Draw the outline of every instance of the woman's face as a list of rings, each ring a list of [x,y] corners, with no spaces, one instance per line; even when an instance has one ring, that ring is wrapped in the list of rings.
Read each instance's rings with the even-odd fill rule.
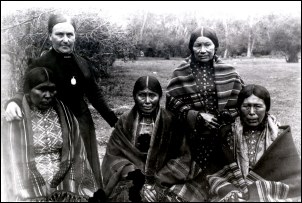
[[[194,43],[193,45],[193,49],[194,55],[197,61],[203,62],[207,62],[213,59],[215,52],[215,46],[211,39],[210,39],[206,37],[198,37]]]
[[[251,127],[255,127],[259,125],[263,120],[265,116],[266,110],[266,106],[263,100],[260,98],[252,94],[252,95],[244,100],[241,106],[241,110],[240,108],[241,113],[241,117],[244,123],[249,126]]]
[[[44,83],[42,83],[31,89],[30,94],[29,92],[30,99],[33,105],[38,108],[38,109],[43,110],[50,108],[52,106],[52,102],[56,93],[56,88],[54,83],[46,82]]]
[[[68,54],[72,52],[74,47],[75,39],[75,32],[74,28],[70,23],[66,22],[62,23],[59,23],[54,26],[52,30],[52,32],[50,36],[50,40],[52,43],[53,48],[58,52],[61,53]]]
[[[140,112],[144,113],[145,114],[149,114],[153,113],[156,109],[158,107],[160,98],[159,94],[147,88],[146,89],[138,91],[135,96],[135,102]]]

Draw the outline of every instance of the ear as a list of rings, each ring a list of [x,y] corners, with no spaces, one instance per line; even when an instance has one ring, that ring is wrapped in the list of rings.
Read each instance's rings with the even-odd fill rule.
[[[49,40],[52,41],[52,37],[50,32],[49,35]]]

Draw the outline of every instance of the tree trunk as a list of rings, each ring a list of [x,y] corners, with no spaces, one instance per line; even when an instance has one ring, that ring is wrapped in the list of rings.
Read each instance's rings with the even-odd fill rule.
[[[228,49],[226,48],[224,52],[223,58],[227,58],[228,56]]]
[[[254,47],[255,41],[255,37],[253,37],[250,51],[251,52],[251,56],[252,55]]]
[[[142,26],[140,32],[140,40],[139,40],[141,44],[143,37],[143,33],[147,18],[148,13],[147,11],[144,15],[144,18]]]
[[[253,29],[254,19],[250,16],[249,15],[249,19],[248,21],[249,25],[248,38],[247,56],[248,58],[252,57],[253,40]]]
[[[299,59],[298,60],[298,56],[296,52],[291,52],[287,54],[286,58],[286,62],[289,63],[298,63]]]
[[[229,44],[228,40],[229,42],[228,38],[229,34],[228,33],[228,25],[226,19],[224,19],[223,22],[224,27],[225,31],[225,36],[226,48],[224,52],[223,58],[227,58],[228,56],[228,50]]]
[[[248,42],[247,52],[247,56],[249,59],[252,55],[251,49],[252,47],[252,37],[251,30],[249,31]]]

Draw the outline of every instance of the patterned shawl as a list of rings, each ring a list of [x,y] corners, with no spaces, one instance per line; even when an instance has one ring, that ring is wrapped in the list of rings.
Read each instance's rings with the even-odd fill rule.
[[[49,186],[47,186],[43,178],[36,168],[34,147],[29,104],[24,96],[22,104],[22,112],[25,118],[20,121],[6,122],[3,123],[3,130],[1,136],[1,142],[4,155],[2,153],[2,162],[5,163],[5,174],[7,178],[7,188],[8,196],[11,201],[22,200],[37,200],[41,201],[54,200],[80,201],[85,200],[97,190],[95,179],[87,159],[86,151],[81,136],[80,138],[78,122],[65,105],[61,101],[56,100],[54,107],[58,115],[61,124],[63,141],[60,169],[55,175]]]
[[[193,75],[192,74],[190,66],[191,62],[191,57],[188,57],[179,67],[174,70],[172,77],[167,87],[167,98],[166,107],[170,110],[176,115],[180,118],[186,118],[186,114],[190,109],[194,110],[199,108],[200,102],[200,98],[201,96],[199,92]],[[242,87],[243,83],[239,75],[232,66],[222,63],[219,59],[214,65],[215,75],[214,75],[216,87],[218,103],[218,110],[221,111],[224,109],[235,109],[236,105],[237,97]]]
[[[235,151],[237,159],[237,162],[241,169],[243,176],[246,177],[248,173],[249,169],[249,165],[248,150],[247,144],[243,139],[243,126],[242,126],[240,117],[237,117],[234,124],[232,126],[232,132],[234,132],[234,139]],[[268,114],[266,125],[260,136],[264,138],[265,140],[264,151],[266,151],[268,147],[272,144],[277,137],[278,133],[278,125],[277,125],[274,117]]]
[[[237,192],[241,193],[247,201],[259,201],[263,202],[284,201],[291,201],[301,198],[301,161],[292,138],[289,126],[280,126],[279,129],[280,135],[272,141],[271,145],[269,146],[253,168],[244,175],[245,168],[243,171],[241,165],[242,161],[236,157],[236,152],[237,148],[235,143],[233,148],[224,145],[223,147],[226,159],[230,164],[226,165],[224,168],[212,175],[206,176],[210,187],[210,193],[212,197],[212,201],[225,201],[232,193]],[[233,129],[228,125],[228,129],[223,132],[228,134]],[[270,135],[270,139],[276,135]]]
[[[135,106],[133,109],[121,116],[113,131],[107,146],[107,150],[102,164],[102,168],[104,188],[106,195],[109,196],[119,181],[121,181],[121,176],[136,169],[140,169],[144,175],[154,176],[155,182],[160,184],[164,183],[171,185],[185,181],[189,173],[190,156],[185,153],[181,153],[179,149],[183,141],[183,136],[177,125],[170,114],[165,110],[161,108],[159,110],[154,125],[154,129],[151,137],[150,146],[148,153],[146,162],[143,161],[144,154],[137,149],[131,141],[135,133],[138,122],[138,114]]]

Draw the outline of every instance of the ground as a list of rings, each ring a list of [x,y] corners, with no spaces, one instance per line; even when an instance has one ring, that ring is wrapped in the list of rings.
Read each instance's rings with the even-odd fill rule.
[[[301,63],[286,63],[285,59],[265,58],[243,59],[236,59],[224,60],[224,62],[234,65],[237,70],[246,84],[258,84],[267,88],[271,95],[271,108],[270,113],[276,116],[282,125],[290,125],[295,143],[299,153],[301,156],[301,67]],[[163,90],[165,91],[173,70],[178,66],[183,59],[179,58],[173,58],[169,60],[154,58],[141,58],[137,61],[125,63],[121,61],[116,61],[113,68],[110,71],[111,77],[101,80],[100,84],[103,88],[105,96],[111,107],[120,115],[125,111],[130,109],[133,105],[132,91],[134,83],[139,76],[148,75],[152,75],[158,78],[162,85]],[[99,150],[101,161],[105,151],[107,142],[113,129],[108,126],[92,107],[94,121],[96,125],[97,138],[100,145]],[[165,102],[165,93],[160,101],[163,106]]]
[[[267,58],[254,58],[252,59],[243,58],[239,59],[232,59],[223,61],[233,65],[237,70],[246,84],[252,83],[261,85],[267,88],[271,95],[271,108],[270,113],[276,116],[282,125],[290,125],[295,143],[299,153],[301,156],[301,62],[297,63],[286,63],[285,59]],[[157,58],[149,58],[142,57],[135,61],[124,62],[119,60],[115,62],[113,68],[109,69],[110,77],[101,80],[100,84],[102,88],[109,105],[116,113],[119,117],[124,112],[128,110],[133,106],[132,89],[137,78],[144,75],[152,75],[158,78],[162,86],[164,94],[161,100],[161,105],[165,105],[165,91],[170,78],[172,74],[173,69],[177,67],[183,59],[179,58],[172,58],[168,60]],[[102,118],[91,105],[89,107],[91,111],[96,128],[97,140],[99,144],[99,151],[101,162],[105,152],[107,142],[113,129]],[[3,119],[3,105],[7,98],[6,86],[11,78],[8,72],[10,66],[7,62],[6,57],[1,57],[1,102],[2,106],[1,115]]]

